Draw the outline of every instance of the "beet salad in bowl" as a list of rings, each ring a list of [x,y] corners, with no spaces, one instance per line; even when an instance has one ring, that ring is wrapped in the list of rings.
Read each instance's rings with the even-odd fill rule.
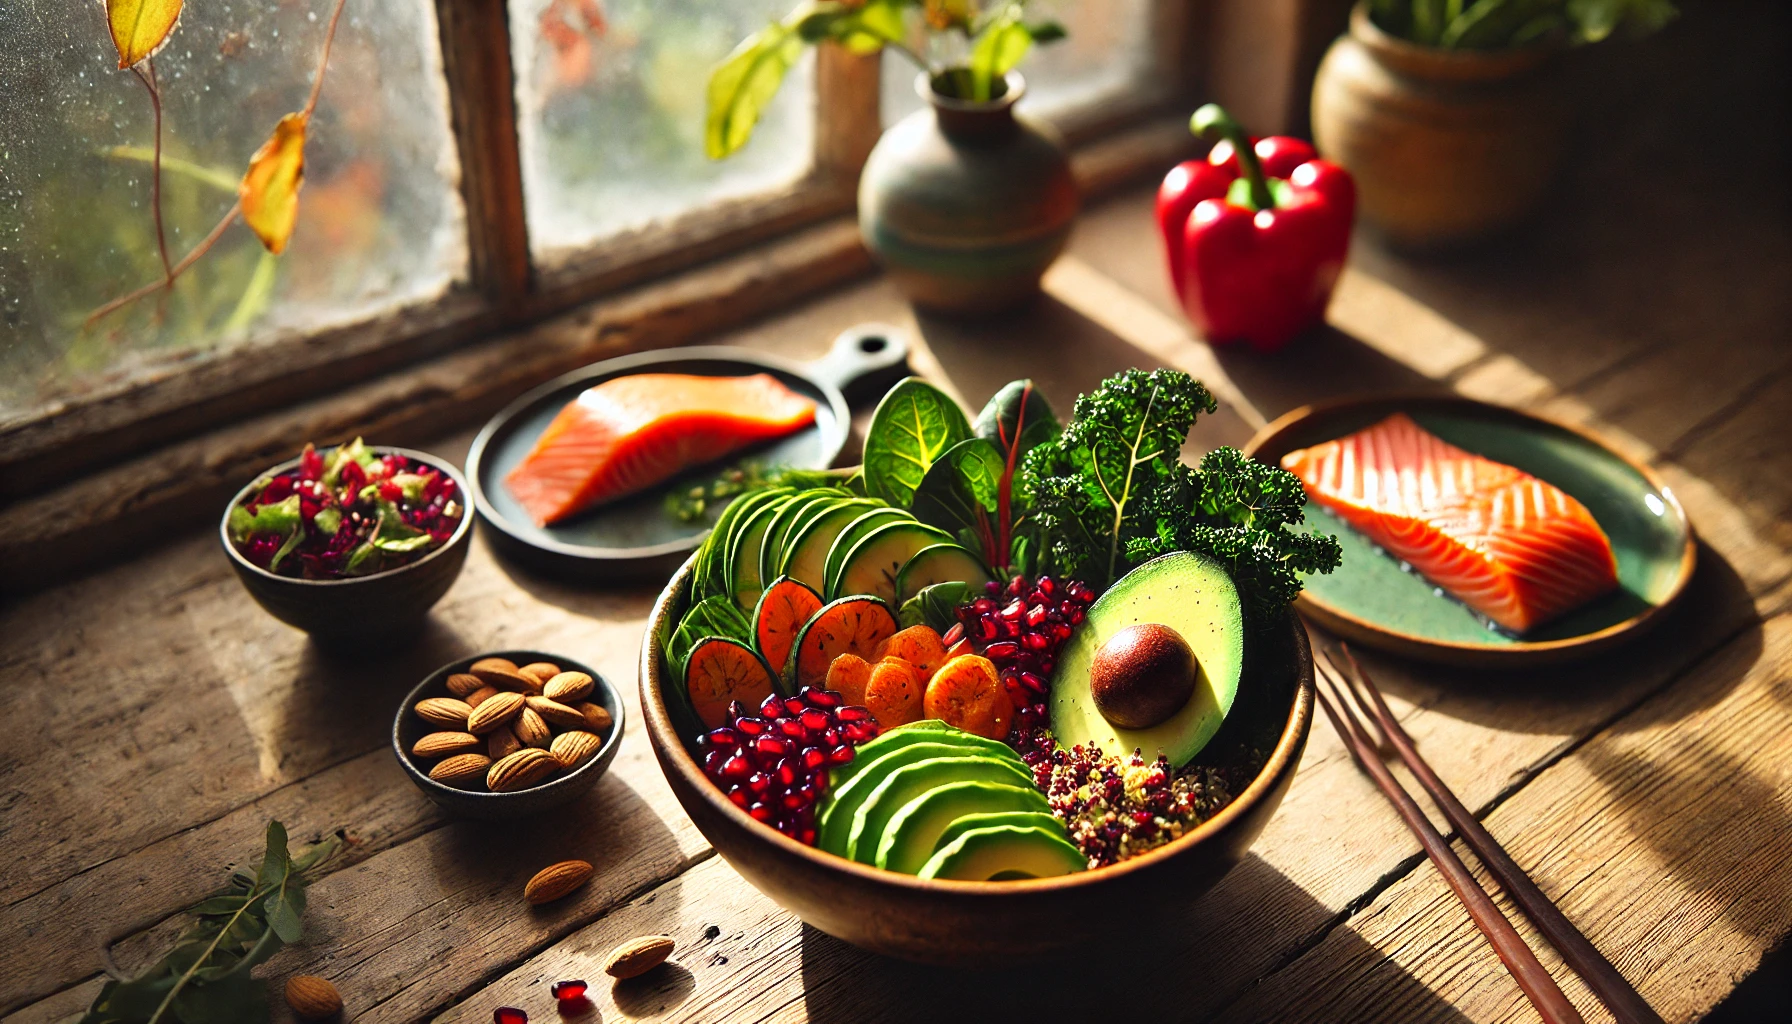
[[[420,620],[453,581],[464,561],[471,530],[464,482],[456,469],[437,457],[407,449],[369,446],[359,439],[323,450],[308,443],[299,457],[264,473],[233,497],[220,526],[222,543],[250,594],[271,614],[324,640],[375,637]]]

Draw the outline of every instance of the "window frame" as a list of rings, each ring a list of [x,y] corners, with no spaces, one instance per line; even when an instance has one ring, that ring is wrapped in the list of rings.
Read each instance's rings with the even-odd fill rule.
[[[544,264],[531,254],[525,212],[507,0],[435,0],[450,118],[460,165],[468,257],[467,280],[447,293],[332,329],[265,339],[21,414],[0,426],[0,499],[35,495],[103,466],[215,428],[314,398],[334,382],[366,378],[429,360],[496,333],[521,329],[581,306],[851,212],[860,168],[881,133],[878,55],[856,56],[827,44],[816,55],[816,149],[811,172],[786,188],[705,206]],[[1205,31],[1215,20],[1210,9],[1249,3],[1281,7],[1340,6],[1343,0],[1154,0],[1156,86],[1053,118],[1074,149],[1179,109],[1200,90],[1208,49],[1224,44]]]

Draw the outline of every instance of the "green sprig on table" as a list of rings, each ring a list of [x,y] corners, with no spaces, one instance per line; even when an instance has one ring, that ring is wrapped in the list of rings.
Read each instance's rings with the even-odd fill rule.
[[[254,869],[233,872],[225,889],[188,910],[197,918],[162,959],[136,978],[110,980],[102,989],[80,1024],[236,1024],[269,1018],[269,1003],[265,983],[251,976],[251,970],[300,936],[308,875],[336,853],[341,844],[334,836],[291,856],[284,826],[276,820],[267,826],[265,853]]]

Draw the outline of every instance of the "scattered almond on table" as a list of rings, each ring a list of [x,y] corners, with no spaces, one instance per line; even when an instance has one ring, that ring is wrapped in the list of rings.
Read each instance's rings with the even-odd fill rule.
[[[542,905],[565,897],[588,881],[594,871],[593,864],[580,860],[568,860],[551,865],[539,871],[524,885],[524,898],[530,905]]]
[[[444,685],[449,695],[420,699],[412,710],[434,729],[416,741],[409,752],[419,761],[434,762],[426,771],[434,781],[466,788],[482,785],[491,792],[509,792],[531,787],[588,762],[602,747],[614,723],[607,709],[586,699],[596,689],[592,676],[542,661],[519,667],[504,658],[482,658],[463,672],[449,675]]]
[[[668,958],[675,948],[674,940],[667,935],[637,937],[618,945],[609,955],[605,964],[606,973],[619,979],[635,978],[658,966]]]
[[[285,999],[296,1014],[303,1018],[317,1020],[333,1017],[342,1011],[343,1003],[337,989],[330,981],[317,976],[299,975],[288,979],[284,988]]]

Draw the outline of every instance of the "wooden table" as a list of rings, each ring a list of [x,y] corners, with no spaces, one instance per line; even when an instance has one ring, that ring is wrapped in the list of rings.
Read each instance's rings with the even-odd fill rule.
[[[232,578],[209,526],[127,563],[0,608],[0,716],[7,741],[0,749],[0,1008],[6,1024],[61,1020],[85,1007],[101,983],[103,940],[127,971],[164,947],[180,911],[258,851],[266,821],[278,817],[300,841],[339,831],[350,845],[313,889],[304,942],[281,953],[263,974],[319,973],[335,981],[357,1021],[486,1021],[501,1003],[556,1020],[546,986],[564,976],[602,981],[600,959],[618,940],[660,931],[677,937],[675,965],[628,986],[595,985],[596,1020],[1121,1019],[1311,1022],[1530,1021],[1533,1014],[1407,833],[1320,723],[1286,802],[1250,855],[1166,942],[1105,935],[1085,968],[970,974],[879,960],[806,927],[743,882],[706,844],[671,798],[634,715],[615,767],[587,799],[544,819],[503,827],[445,820],[400,774],[385,740],[398,697],[434,665],[478,649],[533,646],[590,661],[618,682],[636,712],[635,658],[653,587],[600,590],[544,582],[497,562],[482,541],[424,632],[354,658],[330,657],[260,612]],[[875,318],[908,326],[920,341],[915,368],[975,404],[1012,376],[1032,374],[1060,410],[1106,374],[1129,365],[1183,367],[1209,381],[1224,408],[1197,427],[1191,449],[1244,441],[1263,420],[1316,397],[1396,388],[1450,390],[1583,422],[1663,470],[1702,534],[1701,570],[1682,608],[1642,643],[1592,664],[1545,673],[1488,676],[1375,660],[1400,715],[1440,773],[1669,1021],[1693,1020],[1721,999],[1792,926],[1792,457],[1784,422],[1792,403],[1792,251],[1782,219],[1734,197],[1785,194],[1771,162],[1727,172],[1674,153],[1666,124],[1703,101],[1647,80],[1596,92],[1599,129],[1543,226],[1470,259],[1405,261],[1360,240],[1325,331],[1277,357],[1213,351],[1191,340],[1162,283],[1144,188],[1090,211],[1037,306],[1001,325],[917,320],[884,282],[871,281],[723,339],[806,358],[846,325]],[[592,860],[598,873],[578,896],[536,911],[522,904],[521,883],[540,866],[569,856]],[[1541,955],[1591,1020],[1608,1019],[1546,949]],[[1657,119],[1602,116],[1635,107],[1635,89],[1667,110]],[[432,447],[459,459],[467,434]]]

